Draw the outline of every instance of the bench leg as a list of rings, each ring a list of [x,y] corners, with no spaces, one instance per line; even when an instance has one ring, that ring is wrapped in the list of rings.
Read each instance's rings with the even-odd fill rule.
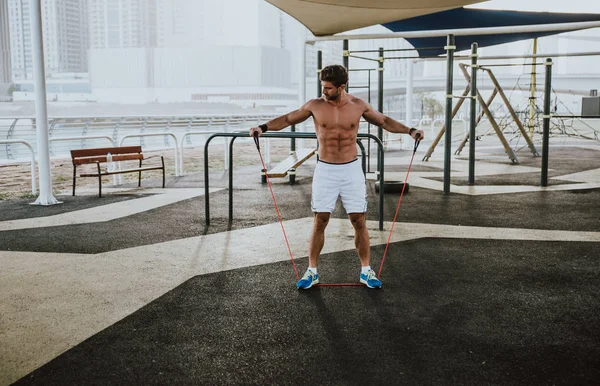
[[[267,182],[266,175],[266,171],[265,169],[261,169],[261,182],[262,184],[266,184]]]
[[[139,171],[138,176],[138,187],[141,187],[141,171]],[[142,165],[142,160],[140,160],[139,162],[139,166],[141,169]]]
[[[73,181],[72,196],[75,196],[76,182],[76,167],[74,164],[73,175]]]
[[[288,172],[289,176],[289,181],[291,185],[294,185],[295,183],[296,177],[296,169],[293,169],[293,168]]]

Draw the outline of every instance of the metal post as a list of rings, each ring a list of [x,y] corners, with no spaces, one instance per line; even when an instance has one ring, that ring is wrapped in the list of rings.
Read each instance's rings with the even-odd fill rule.
[[[349,54],[350,56],[349,47],[349,42],[346,38],[343,42],[343,64],[346,69],[349,70]],[[346,92],[350,91],[349,90],[349,79],[346,85]]]
[[[322,68],[322,51],[319,50],[317,53],[317,98],[320,98],[322,95],[322,89],[321,85],[320,76]]]
[[[529,109],[529,118],[528,122],[529,132],[530,139],[533,139],[534,135],[535,121],[536,94],[537,72],[537,58],[533,57],[532,60],[532,71],[531,75],[530,96],[529,100],[530,104]],[[533,42],[533,55],[537,55],[537,47],[538,39],[534,37]]]
[[[383,65],[384,61],[384,52],[382,47],[380,47],[379,50],[378,83],[378,111],[383,114],[383,73],[384,69]],[[383,170],[383,153],[378,151],[377,156],[377,168],[382,174]],[[377,133],[377,138],[383,143],[383,131],[381,127],[378,127]],[[381,181],[380,190],[383,190],[384,182],[383,178]]]
[[[343,39],[343,64],[346,69],[348,69],[349,65],[349,42],[346,38],[344,41]]]
[[[209,167],[208,146],[210,141],[213,137],[212,136],[205,142],[204,151],[204,179],[205,197],[204,195],[205,201],[205,225],[208,226],[210,225],[210,216],[209,193]]]
[[[233,148],[233,144],[237,137],[232,137],[230,141],[229,148],[229,199],[228,220],[229,218],[227,230],[230,231],[231,229],[233,214]]]
[[[449,34],[447,40],[447,45],[445,48],[447,52],[447,74],[446,97],[445,126],[445,145],[444,168],[444,175],[443,190],[445,194],[450,193],[450,181],[451,155],[452,151],[451,147],[452,135],[452,120],[453,98],[453,68],[455,45],[455,35]]]
[[[382,47],[379,48],[379,55],[378,78],[378,111],[383,114],[383,75],[384,67],[383,69],[384,59],[384,52]],[[381,141],[383,134],[382,129],[383,128],[379,127],[377,136]]]
[[[52,178],[50,164],[49,143],[48,122],[46,92],[45,68],[44,63],[43,40],[41,5],[41,0],[30,0],[31,9],[30,16],[34,78],[35,101],[36,115],[36,131],[38,156],[39,180],[39,195],[34,204],[37,205],[52,205],[61,203],[53,196],[52,185]]]
[[[476,115],[477,101],[477,67],[478,43],[472,43],[471,62],[471,78],[470,123],[469,146],[469,170],[468,185],[475,185],[475,147],[476,133],[477,119]]]
[[[291,152],[295,152],[296,150],[296,140],[295,138],[291,138],[291,146],[290,150]],[[296,132],[296,125],[294,124],[292,125],[291,126],[291,132]]]
[[[548,162],[549,142],[550,120],[551,92],[552,64],[553,66],[552,59],[547,58],[545,62],[545,79],[544,102],[543,131],[542,167],[541,180],[541,186],[544,187],[548,186]]]

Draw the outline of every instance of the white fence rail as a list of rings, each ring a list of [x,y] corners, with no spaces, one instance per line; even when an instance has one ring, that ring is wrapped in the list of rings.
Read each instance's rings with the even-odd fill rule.
[[[274,114],[206,114],[189,116],[124,116],[102,117],[57,117],[49,119],[50,155],[52,159],[68,158],[70,149],[104,147],[104,137],[110,137],[114,143],[119,143],[123,137],[136,134],[150,134],[170,132],[180,139],[186,132],[198,131],[215,132],[228,132],[249,128],[278,116]],[[24,140],[32,144],[35,150],[37,141],[35,127],[35,117],[1,117],[0,122],[0,139],[11,140],[15,139]],[[139,144],[147,151],[171,149],[174,145],[170,142],[174,139],[169,136],[139,136]],[[4,149],[0,148],[0,162],[7,161],[25,161],[29,158],[25,149],[8,143]],[[186,147],[203,146],[205,136],[195,137],[187,136],[186,141]],[[52,141],[54,137],[67,138],[80,138],[80,143],[76,144],[64,141]]]
[[[23,140],[0,140],[0,144],[4,144],[8,145],[13,144],[24,144],[28,148],[30,152],[31,172],[31,186],[32,186],[31,190],[32,194],[36,194],[37,190],[36,163],[35,151],[31,144],[27,141]]]

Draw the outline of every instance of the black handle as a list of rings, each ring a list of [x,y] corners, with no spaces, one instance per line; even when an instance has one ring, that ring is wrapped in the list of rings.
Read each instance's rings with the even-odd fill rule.
[[[417,132],[415,135],[415,143],[413,152],[416,152],[421,140],[419,139],[421,136],[421,134]]]
[[[260,152],[259,139],[258,132],[255,131],[253,134],[253,138],[256,145],[258,151]]]

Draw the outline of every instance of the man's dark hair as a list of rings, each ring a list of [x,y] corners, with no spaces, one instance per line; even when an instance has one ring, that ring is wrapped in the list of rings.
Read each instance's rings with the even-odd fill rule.
[[[334,86],[339,87],[344,84],[347,84],[348,80],[348,73],[345,67],[341,65],[330,65],[325,67],[321,70],[320,77],[321,81],[326,81],[331,82]]]

